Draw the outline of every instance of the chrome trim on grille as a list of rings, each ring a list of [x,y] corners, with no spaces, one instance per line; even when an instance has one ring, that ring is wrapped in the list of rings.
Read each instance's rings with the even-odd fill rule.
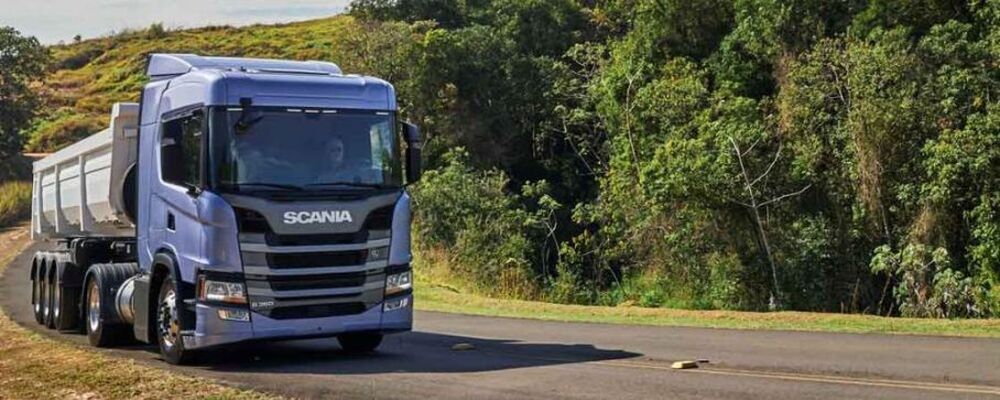
[[[266,244],[258,243],[241,243],[241,250],[245,252],[276,253],[298,253],[321,252],[354,251],[378,247],[390,246],[390,239],[385,239],[371,240],[364,243],[329,245],[315,245],[293,246],[270,246]]]
[[[248,265],[244,266],[245,273],[251,275],[280,276],[314,275],[325,274],[347,273],[367,271],[373,271],[388,267],[388,260],[383,260],[356,265],[346,266],[317,267],[303,268],[291,268],[273,269],[267,266],[253,265]]]
[[[313,289],[276,291],[269,289],[250,287],[247,288],[247,293],[252,296],[264,296],[279,299],[286,297],[318,297],[329,296],[358,295],[370,290],[377,290],[383,288],[384,282],[384,277],[383,280],[370,280],[361,286],[341,288]]]

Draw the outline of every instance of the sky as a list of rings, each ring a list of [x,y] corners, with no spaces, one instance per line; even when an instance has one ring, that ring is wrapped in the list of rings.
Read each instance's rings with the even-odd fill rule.
[[[272,23],[304,20],[327,16],[342,12],[350,0],[140,0],[0,0],[0,26],[12,26],[26,36],[35,36],[44,44],[54,44],[61,41],[70,42],[77,33],[85,39],[131,28],[136,29],[148,27],[152,23],[162,22],[166,28],[190,28],[211,25],[244,25],[256,23]]]

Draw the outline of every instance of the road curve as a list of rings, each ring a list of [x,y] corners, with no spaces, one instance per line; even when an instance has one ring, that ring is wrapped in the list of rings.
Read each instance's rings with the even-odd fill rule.
[[[983,339],[682,328],[550,322],[425,312],[415,314],[415,332],[388,337],[378,353],[367,357],[342,354],[334,339],[247,345],[208,353],[205,364],[194,367],[172,367],[159,360],[153,346],[140,346],[100,351],[183,373],[218,379],[237,386],[302,398],[414,399],[553,398],[622,399],[706,398],[759,399],[902,398],[929,399],[1000,398],[1000,339]],[[53,338],[86,345],[84,335],[54,333],[36,325],[31,316],[27,267],[32,253],[47,246],[37,242],[14,260],[0,280],[0,305],[18,323]],[[710,362],[692,370],[672,370],[669,365],[675,360],[706,359]],[[471,343],[476,349],[465,351],[451,350],[456,343]]]

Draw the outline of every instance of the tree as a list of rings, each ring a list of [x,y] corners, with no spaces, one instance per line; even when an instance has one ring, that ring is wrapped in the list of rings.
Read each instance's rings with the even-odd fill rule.
[[[17,172],[10,167],[16,163],[12,161],[19,157],[22,149],[21,130],[26,128],[35,114],[38,99],[30,84],[40,79],[45,71],[49,59],[48,52],[34,37],[24,37],[12,27],[0,27],[0,164],[4,164],[4,170],[0,170],[0,179],[9,179]]]

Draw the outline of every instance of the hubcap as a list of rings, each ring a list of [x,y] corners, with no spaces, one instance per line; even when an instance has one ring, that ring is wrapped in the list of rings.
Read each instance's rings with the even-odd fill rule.
[[[97,283],[92,282],[89,286],[87,299],[88,309],[88,325],[91,332],[95,332],[99,329],[100,319],[100,295]]]
[[[180,335],[180,327],[176,305],[176,292],[171,288],[163,297],[159,305],[158,320],[159,333],[165,347],[168,350],[174,347]]]

